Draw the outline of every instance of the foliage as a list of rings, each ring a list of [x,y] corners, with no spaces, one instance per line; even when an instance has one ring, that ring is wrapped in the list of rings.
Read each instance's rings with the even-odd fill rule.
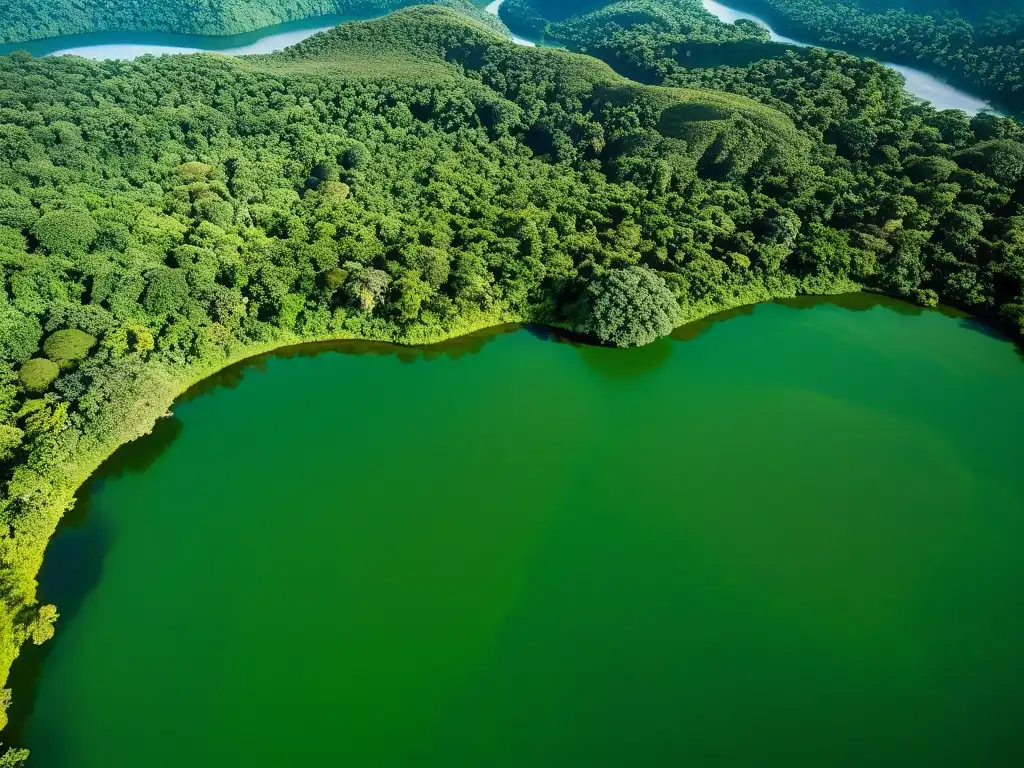
[[[626,268],[609,270],[594,280],[588,288],[584,298],[585,314],[581,327],[597,336],[601,341],[624,347],[645,345],[671,332],[679,320],[679,306],[675,297],[658,274],[644,266],[631,266]]]
[[[21,768],[25,763],[29,757],[29,750],[18,748],[8,748],[0,757],[0,768]]]
[[[21,444],[24,434],[22,430],[10,425],[0,424],[0,461],[6,461],[10,459],[15,455],[15,451]]]
[[[49,253],[59,255],[65,255],[86,249],[96,237],[97,233],[96,225],[87,210],[54,210],[44,214],[36,221],[32,232],[40,247]]]
[[[383,300],[385,292],[392,279],[385,271],[362,265],[356,262],[346,262],[345,266],[348,276],[345,286],[346,292],[353,304],[359,307],[363,312],[372,313],[376,306]]]
[[[34,644],[40,645],[53,637],[54,631],[54,625],[59,617],[56,607],[53,605],[41,605],[34,618],[29,625],[29,636]]]
[[[57,363],[44,358],[34,358],[25,362],[19,370],[19,379],[26,392],[37,393],[47,390],[60,373],[60,369]]]
[[[36,0],[13,0],[5,6],[0,25],[0,44],[88,32],[126,31],[169,32],[184,34],[228,35],[246,32],[293,20],[330,15],[361,17],[380,15],[404,7],[417,4],[417,0],[248,0],[211,0],[207,2],[164,0],[76,0],[49,0],[43,4]],[[496,19],[466,0],[425,0],[454,8],[483,23],[500,27]]]
[[[95,337],[78,329],[64,329],[55,332],[47,338],[43,345],[44,354],[63,368],[85,358],[97,342]]]

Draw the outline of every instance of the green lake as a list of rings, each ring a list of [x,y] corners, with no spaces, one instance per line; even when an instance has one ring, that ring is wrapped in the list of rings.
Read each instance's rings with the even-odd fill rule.
[[[1024,363],[1016,347],[962,318],[865,295],[836,300],[766,304],[693,326],[643,349],[618,350],[571,345],[536,329],[508,329],[421,350],[358,343],[295,350],[226,372],[184,399],[149,438],[122,449],[88,488],[52,543],[41,579],[42,598],[61,607],[57,637],[18,662],[12,682],[19,710],[5,739],[31,748],[34,766],[88,768],[325,765],[373,768],[676,766],[1018,766],[1024,764]]]

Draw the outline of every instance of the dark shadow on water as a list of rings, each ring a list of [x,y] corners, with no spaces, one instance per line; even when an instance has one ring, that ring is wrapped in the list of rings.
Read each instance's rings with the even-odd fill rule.
[[[227,367],[198,383],[185,392],[176,402],[187,402],[217,390],[237,388],[248,372],[265,372],[271,359],[311,358],[325,354],[366,355],[385,357],[394,357],[403,363],[428,362],[444,358],[454,360],[470,355],[478,354],[489,342],[500,336],[518,331],[523,327],[518,324],[506,324],[480,330],[448,340],[432,344],[406,346],[388,342],[359,340],[345,340],[304,343],[285,347],[245,359]]]
[[[859,292],[825,296],[801,296],[777,299],[772,303],[794,309],[812,309],[822,306],[832,306],[856,312],[867,311],[883,307],[905,316],[916,316],[928,311],[937,311],[944,314],[948,312],[955,316],[960,316],[959,311],[948,307],[942,307],[931,310],[907,301],[877,293]]]
[[[672,351],[672,343],[669,337],[662,337],[643,347],[619,348],[598,343],[594,338],[577,332],[542,325],[528,324],[522,328],[541,341],[571,345],[576,349],[580,357],[590,370],[604,378],[612,380],[622,380],[633,379],[646,375],[661,367],[670,358]]]
[[[878,293],[863,292],[826,296],[801,296],[789,299],[779,299],[772,303],[796,309],[811,309],[824,305],[834,306],[853,311],[865,311],[877,308],[883,308],[907,316],[917,316],[927,313],[936,313],[957,321],[961,327],[981,334],[989,338],[1013,345],[1016,354],[1024,363],[1024,339],[1014,337],[992,322],[955,307],[943,305],[928,308],[897,298]]]
[[[83,487],[83,492],[100,480],[120,477],[129,474],[137,474],[145,471],[175,442],[184,430],[184,423],[174,415],[158,420],[150,433],[122,446],[100,466],[90,483]],[[77,502],[75,508],[64,520],[65,525],[69,518],[75,515],[81,505]]]
[[[745,305],[722,311],[694,321],[675,329],[670,336],[671,340],[687,342],[696,340],[718,323],[741,316],[752,315],[756,305]]]
[[[96,505],[98,492],[108,480],[146,471],[182,433],[185,425],[173,416],[158,421],[151,433],[119,448],[77,492],[74,506],[65,514],[48,546],[43,566],[39,576],[39,597],[41,602],[57,604],[60,615],[56,637],[42,646],[26,645],[13,665],[8,686],[16,692],[8,713],[9,723],[4,731],[4,742],[18,746],[24,745],[28,723],[35,706],[43,668],[55,645],[61,641],[62,630],[73,622],[89,594],[100,583],[104,560],[114,533]]]
[[[520,327],[529,333],[537,339],[545,342],[570,344],[579,346],[580,345],[601,346],[598,340],[583,333],[562,328],[530,323]]]
[[[35,707],[44,666],[55,645],[62,641],[62,634],[76,617],[90,592],[99,584],[102,575],[104,558],[111,542],[109,525],[98,514],[90,515],[91,502],[85,497],[76,503],[75,516],[82,516],[81,520],[62,527],[50,543],[40,578],[40,601],[57,604],[60,615],[57,634],[54,639],[41,646],[25,645],[12,668],[9,685],[15,693],[9,712],[9,723],[4,732],[6,742],[23,746],[27,735],[27,726]]]
[[[606,379],[613,380],[633,380],[649,374],[663,366],[671,356],[673,348],[672,340],[667,337],[662,337],[645,346],[622,349],[590,345],[577,345],[577,350],[581,358],[590,370]]]
[[[195,385],[180,397],[178,402],[186,402],[222,388],[233,389],[239,385],[247,372],[265,372],[271,359],[309,358],[325,354],[392,356],[404,363],[428,362],[444,358],[455,359],[477,354],[489,343],[500,336],[524,330],[538,340],[575,346],[589,366],[599,374],[619,379],[633,377],[654,370],[665,362],[670,354],[670,346],[659,342],[640,349],[614,349],[601,344],[591,336],[561,328],[532,323],[494,326],[438,343],[422,345],[401,345],[382,341],[349,340],[305,343],[287,347],[249,358],[227,367]],[[926,312],[937,312],[960,320],[964,326],[998,339],[1014,341],[992,326],[957,309],[945,306],[927,309],[907,301],[876,293],[860,292],[827,296],[801,296],[770,302],[790,308],[802,310],[827,305],[854,311],[867,311],[881,307],[909,317]],[[725,310],[677,328],[668,338],[675,341],[694,341],[720,322],[753,314],[760,305],[754,304]],[[1024,355],[1021,346],[1016,343],[1018,354]]]
[[[1000,329],[978,318],[965,314],[959,317],[959,321],[961,326],[996,340],[1013,344],[1018,357],[1024,362],[1024,338],[1014,338]]]

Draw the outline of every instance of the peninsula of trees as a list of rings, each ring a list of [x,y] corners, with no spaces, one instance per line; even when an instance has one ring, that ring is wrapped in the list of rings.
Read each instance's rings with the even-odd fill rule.
[[[504,321],[536,321],[580,329],[610,344],[643,344],[680,323],[730,306],[797,294],[874,289],[927,304],[954,303],[1019,334],[1024,328],[1024,130],[1012,119],[935,110],[908,97],[896,72],[844,54],[767,44],[756,25],[721,25],[691,3],[673,9],[637,0],[565,18],[558,32],[599,57],[515,46],[489,27],[438,6],[406,9],[376,21],[345,25],[276,55],[235,59],[203,54],[97,63],[74,57],[0,56],[0,555],[0,679],[24,642],[49,637],[56,611],[36,601],[36,577],[46,544],[78,486],[117,446],[148,431],[184,388],[232,361],[285,343],[341,337],[427,342]],[[523,0],[510,0],[514,19],[531,9]]]

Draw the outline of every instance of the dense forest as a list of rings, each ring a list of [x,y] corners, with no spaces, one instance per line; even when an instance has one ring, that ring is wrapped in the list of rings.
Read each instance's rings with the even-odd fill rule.
[[[496,28],[502,28],[495,16],[485,12],[470,0],[258,0],[112,0],[9,0],[0,23],[0,44],[89,32],[118,31],[168,32],[186,34],[229,35],[255,30],[288,21],[327,15],[374,16],[415,4],[438,4],[455,8],[465,15]]]
[[[1024,128],[1008,118],[935,110],[908,97],[896,72],[844,54],[769,44],[756,24],[722,25],[691,0],[672,4],[634,0],[548,20],[524,0],[508,0],[510,23],[567,40],[604,60],[557,50],[518,48],[487,26],[445,8],[421,7],[326,32],[280,54],[236,59],[204,54],[97,63],[73,57],[0,56],[0,515],[0,678],[5,676],[22,643],[50,637],[57,609],[36,603],[36,577],[48,539],[78,486],[115,447],[146,432],[187,386],[245,355],[302,340],[355,337],[412,342],[439,339],[498,322],[527,320],[567,326],[614,345],[643,344],[688,320],[731,306],[777,297],[871,288],[932,305],[942,299],[1024,333]]]
[[[1024,0],[737,0],[729,5],[763,16],[781,33],[796,38],[925,68],[1019,111],[1024,107]]]

